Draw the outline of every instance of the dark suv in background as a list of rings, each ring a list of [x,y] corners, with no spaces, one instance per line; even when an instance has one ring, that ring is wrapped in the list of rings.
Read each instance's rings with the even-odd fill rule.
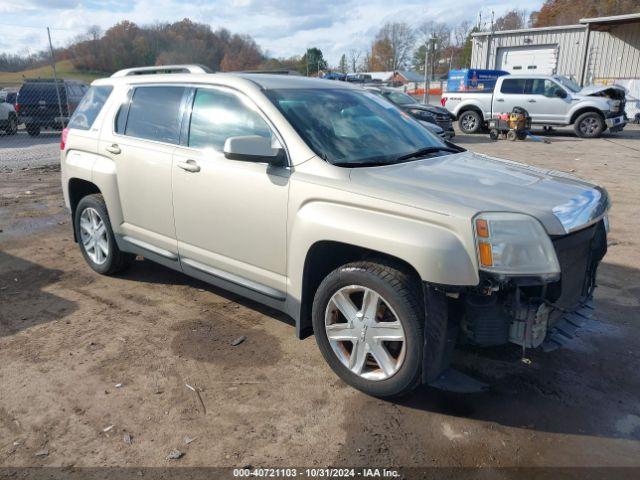
[[[15,108],[19,116],[20,122],[24,124],[29,135],[34,136],[38,135],[43,128],[56,129],[61,130],[67,125],[69,118],[88,89],[85,83],[74,80],[60,80],[56,82],[52,79],[27,79],[23,84],[18,93]]]

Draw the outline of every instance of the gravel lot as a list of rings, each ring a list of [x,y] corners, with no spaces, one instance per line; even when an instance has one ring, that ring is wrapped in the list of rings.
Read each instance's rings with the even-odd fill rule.
[[[326,367],[312,337],[298,342],[289,321],[277,313],[144,260],[138,260],[129,272],[113,278],[98,276],[86,266],[73,238],[61,196],[57,154],[57,136],[42,135],[23,151],[11,147],[12,138],[0,138],[0,467],[43,466],[69,467],[134,466],[330,466],[640,466],[640,216],[640,129],[632,126],[622,133],[597,140],[581,140],[564,131],[547,137],[552,143],[491,141],[485,136],[458,136],[455,141],[469,149],[576,174],[604,185],[612,196],[610,248],[599,275],[597,320],[588,324],[569,347],[547,354],[532,352],[532,365],[522,364],[517,347],[459,352],[455,365],[492,383],[491,392],[460,396],[425,388],[398,402],[387,402],[366,396],[346,386]],[[165,460],[172,448],[186,453],[180,460]],[[234,348],[230,343],[243,334],[248,340]],[[185,383],[199,389],[201,400]],[[185,435],[196,440],[186,445]]]
[[[58,163],[60,158],[59,153],[60,136],[62,132],[54,131],[43,131],[38,137],[30,137],[22,127],[16,135],[8,136],[4,134],[0,134],[0,172],[9,172],[18,169],[40,167]]]

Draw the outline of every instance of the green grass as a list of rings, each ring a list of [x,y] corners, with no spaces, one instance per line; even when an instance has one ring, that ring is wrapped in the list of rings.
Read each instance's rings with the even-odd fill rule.
[[[0,85],[20,85],[24,79],[31,78],[53,78],[53,70],[50,65],[44,66],[19,72],[0,72]],[[63,60],[56,63],[57,78],[62,79],[70,79],[81,80],[89,83],[97,78],[103,77],[109,75],[96,72],[80,72],[75,69],[70,60]]]

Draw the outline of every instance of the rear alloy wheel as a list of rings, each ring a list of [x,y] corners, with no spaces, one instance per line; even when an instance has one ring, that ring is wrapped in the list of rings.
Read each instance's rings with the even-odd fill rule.
[[[391,265],[369,262],[357,262],[340,267],[329,274],[318,287],[313,306],[313,325],[317,343],[325,359],[337,375],[350,385],[368,394],[380,397],[390,397],[405,394],[419,384],[422,360],[423,330],[423,311],[419,298],[419,285],[408,275]]]
[[[601,115],[595,112],[586,112],[578,117],[574,125],[574,129],[577,136],[584,138],[598,138],[602,133],[605,126],[604,121]]]
[[[18,129],[18,121],[15,115],[11,115],[8,120],[8,123],[6,128],[5,131],[7,135],[14,135],[17,133]]]
[[[98,273],[109,275],[116,273],[126,268],[132,263],[134,255],[120,251],[116,243],[104,201],[101,194],[92,194],[82,198],[77,206],[74,219],[74,225],[78,242],[82,253],[89,266]]]
[[[481,116],[478,112],[473,110],[469,110],[462,113],[458,120],[460,129],[465,133],[470,134],[477,133],[482,129],[483,123]]]

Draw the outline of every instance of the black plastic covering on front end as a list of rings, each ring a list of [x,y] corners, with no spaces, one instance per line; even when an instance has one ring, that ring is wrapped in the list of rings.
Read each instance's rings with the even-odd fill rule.
[[[448,297],[444,293],[429,285],[424,284],[425,311],[424,340],[422,374],[422,383],[429,383],[437,379],[449,366],[456,341],[458,326],[456,322],[449,313]]]

